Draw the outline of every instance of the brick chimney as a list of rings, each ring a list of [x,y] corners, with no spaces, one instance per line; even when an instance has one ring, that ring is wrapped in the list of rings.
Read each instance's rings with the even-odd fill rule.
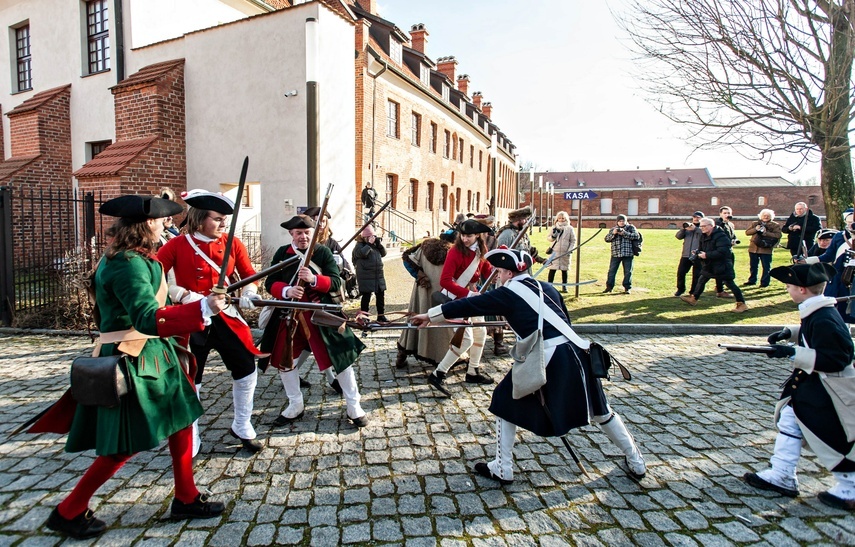
[[[475,106],[477,109],[481,110],[482,100],[482,93],[479,91],[477,91],[473,93],[472,97],[472,101]]]
[[[492,106],[490,102],[483,103],[482,110],[482,111],[485,116],[489,119],[492,119]]]
[[[373,15],[377,15],[376,4],[376,0],[356,0],[356,3],[364,10],[372,14]]]
[[[437,59],[437,71],[443,74],[450,79],[451,83],[456,81],[456,68],[457,62],[455,56],[449,56],[447,57],[441,57]]]
[[[412,48],[425,55],[425,50],[429,34],[423,23],[412,25],[410,32]]]
[[[465,95],[468,96],[468,90],[470,79],[466,73],[458,77],[457,82],[458,90]]]

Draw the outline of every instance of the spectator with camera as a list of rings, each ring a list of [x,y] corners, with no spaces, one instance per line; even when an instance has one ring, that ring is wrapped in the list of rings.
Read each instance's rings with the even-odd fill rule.
[[[719,280],[730,289],[736,300],[736,306],[732,311],[737,314],[748,310],[743,294],[734,281],[735,275],[733,265],[733,257],[731,240],[721,228],[716,226],[713,219],[707,217],[700,220],[700,229],[703,235],[700,240],[697,256],[702,262],[702,269],[697,283],[690,294],[681,296],[681,299],[692,306],[696,305],[709,279]]]
[[[740,243],[735,234],[735,227],[732,221],[732,209],[728,206],[721,206],[719,212],[719,218],[716,219],[716,226],[723,230],[727,234],[731,241],[732,245],[736,245]],[[720,279],[716,279],[715,291],[718,298],[733,298],[732,294],[725,291],[722,283]]]
[[[751,226],[744,232],[751,237],[749,243],[749,264],[750,272],[748,281],[742,286],[752,286],[757,283],[758,265],[762,265],[762,275],[760,279],[760,287],[768,287],[771,279],[770,274],[773,250],[782,237],[781,225],[774,222],[775,214],[771,209],[762,209],[758,215],[758,220],[752,222]]]
[[[690,270],[692,274],[691,280],[690,292],[697,282],[701,267],[701,261],[697,259],[696,255],[702,233],[699,227],[700,219],[704,218],[704,213],[700,211],[696,211],[692,216],[692,223],[684,222],[681,229],[675,234],[676,239],[683,241],[682,252],[677,271],[677,290],[673,296],[680,297],[686,290],[686,276]]]
[[[610,229],[604,240],[611,245],[611,256],[606,285],[604,293],[610,293],[614,289],[616,274],[619,266],[623,267],[624,274],[622,284],[626,294],[631,294],[633,265],[634,255],[632,241],[639,239],[639,235],[635,227],[629,223],[626,215],[620,214],[617,218],[616,226]]]
[[[794,207],[794,211],[788,218],[782,228],[782,232],[788,235],[786,247],[794,258],[806,256],[808,247],[814,239],[817,233],[821,228],[821,224],[820,220],[812,211],[808,209],[807,204],[803,202],[797,202]]]
[[[547,238],[551,245],[547,250],[547,254],[555,257],[549,265],[548,282],[553,284],[555,277],[556,271],[561,271],[562,283],[561,292],[567,293],[567,286],[568,272],[571,262],[571,252],[576,246],[576,238],[575,231],[570,222],[568,214],[564,211],[559,211],[555,217],[554,224]]]
[[[352,254],[353,263],[356,270],[357,283],[361,298],[360,307],[361,313],[368,314],[371,296],[372,292],[376,296],[377,320],[381,322],[386,322],[385,311],[385,296],[386,284],[384,275],[383,258],[388,253],[383,245],[381,238],[376,235],[372,226],[368,224],[356,239],[356,245]]]

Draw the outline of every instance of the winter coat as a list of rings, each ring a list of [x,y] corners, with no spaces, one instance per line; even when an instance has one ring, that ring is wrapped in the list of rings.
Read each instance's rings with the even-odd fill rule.
[[[374,293],[386,290],[386,284],[384,275],[383,258],[387,253],[386,249],[381,243],[379,238],[376,239],[374,244],[370,244],[360,236],[356,240],[356,245],[352,254],[352,259],[355,269],[359,291],[362,293]]]
[[[549,269],[567,271],[570,267],[572,253],[568,252],[576,247],[576,238],[575,231],[571,224],[568,222],[562,225],[555,224],[546,238],[551,242],[553,251],[552,256],[556,256],[560,257],[549,264]]]
[[[793,212],[789,217],[781,229],[783,233],[787,234],[787,242],[786,246],[791,252],[791,254],[799,254],[799,243],[803,240],[806,247],[810,247],[813,242],[817,232],[821,229],[821,223],[819,218],[809,209],[804,216],[798,217]],[[792,225],[799,225],[802,229],[795,230],[791,230]],[[802,230],[805,236],[802,238]]]
[[[698,250],[705,253],[705,257],[702,261],[702,270],[704,275],[711,278],[717,278],[725,280],[734,278],[735,274],[733,266],[734,262],[731,241],[728,235],[720,228],[716,226],[709,235],[703,234],[700,240]]]
[[[675,235],[676,238],[683,241],[681,258],[688,258],[692,256],[692,251],[698,250],[700,240],[703,234],[698,225],[694,225],[694,229],[681,228]]]
[[[745,231],[746,235],[752,236],[750,237],[748,253],[765,254],[772,254],[774,247],[758,247],[757,242],[761,236],[778,239],[779,241],[782,236],[781,225],[773,221],[764,223],[758,219],[752,222],[752,225]],[[757,229],[761,224],[765,224],[766,229],[765,233],[758,232]]]

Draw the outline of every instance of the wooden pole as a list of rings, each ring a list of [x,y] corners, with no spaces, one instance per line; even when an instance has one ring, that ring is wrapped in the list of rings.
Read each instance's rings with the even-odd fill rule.
[[[579,298],[580,285],[579,287],[580,277],[581,255],[581,246],[577,244],[576,255],[576,275],[575,298]],[[585,200],[579,199],[579,211],[577,225],[577,241],[582,242],[582,229],[583,207]]]

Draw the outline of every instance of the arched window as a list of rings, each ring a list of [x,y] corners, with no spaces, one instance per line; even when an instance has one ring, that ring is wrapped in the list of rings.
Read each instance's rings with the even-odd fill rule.
[[[448,211],[448,186],[444,184],[441,185],[440,208],[441,211]]]

